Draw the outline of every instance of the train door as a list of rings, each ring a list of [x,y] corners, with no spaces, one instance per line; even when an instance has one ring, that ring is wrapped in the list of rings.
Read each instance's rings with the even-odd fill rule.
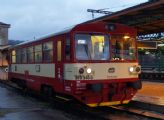
[[[56,71],[55,69],[56,73],[56,76],[57,80],[60,85],[57,87],[61,87],[58,89],[63,90],[63,82],[64,84],[63,75],[63,65],[62,60],[63,62],[63,56],[62,58],[63,54],[62,56],[63,51],[62,47],[63,45],[62,44],[62,40],[58,40],[56,45],[57,45],[56,49],[57,47],[56,51],[57,50],[56,65],[55,64],[56,68]]]

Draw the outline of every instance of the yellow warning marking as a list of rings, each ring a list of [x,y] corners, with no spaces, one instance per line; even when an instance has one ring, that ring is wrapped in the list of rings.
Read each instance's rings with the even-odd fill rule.
[[[119,101],[115,101],[111,102],[104,102],[98,103],[86,104],[91,107],[102,106],[106,106],[117,105],[121,104],[121,102]],[[123,100],[122,104],[126,104],[129,103],[129,100],[125,100],[124,102]]]

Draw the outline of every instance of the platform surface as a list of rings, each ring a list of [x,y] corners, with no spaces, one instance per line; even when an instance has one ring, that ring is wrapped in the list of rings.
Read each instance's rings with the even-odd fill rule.
[[[71,117],[67,114],[61,111],[54,109],[52,109],[48,107],[46,107],[45,103],[39,102],[36,100],[27,96],[23,96],[19,94],[14,91],[9,90],[4,87],[1,84],[0,86],[0,120],[71,120]]]
[[[157,105],[164,106],[164,83],[154,82],[149,82],[143,81],[142,84],[143,85],[141,90],[139,90],[137,94],[134,96],[133,100],[143,102]]]

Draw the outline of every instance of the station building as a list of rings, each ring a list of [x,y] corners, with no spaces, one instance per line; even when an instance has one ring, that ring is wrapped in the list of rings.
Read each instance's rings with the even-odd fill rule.
[[[6,74],[8,64],[7,59],[7,53],[8,49],[10,46],[8,43],[8,29],[10,28],[10,24],[5,24],[7,23],[0,22],[0,79],[4,79],[3,80],[7,79],[7,72]]]

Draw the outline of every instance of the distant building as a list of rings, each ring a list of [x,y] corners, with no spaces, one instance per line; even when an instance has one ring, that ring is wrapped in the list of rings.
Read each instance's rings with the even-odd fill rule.
[[[7,72],[6,72],[8,64],[7,59],[8,48],[11,46],[8,44],[8,29],[11,27],[9,26],[11,25],[0,22],[0,79],[5,80],[7,79]]]
[[[0,46],[8,45],[8,29],[10,26],[11,25],[7,24],[0,22]]]

